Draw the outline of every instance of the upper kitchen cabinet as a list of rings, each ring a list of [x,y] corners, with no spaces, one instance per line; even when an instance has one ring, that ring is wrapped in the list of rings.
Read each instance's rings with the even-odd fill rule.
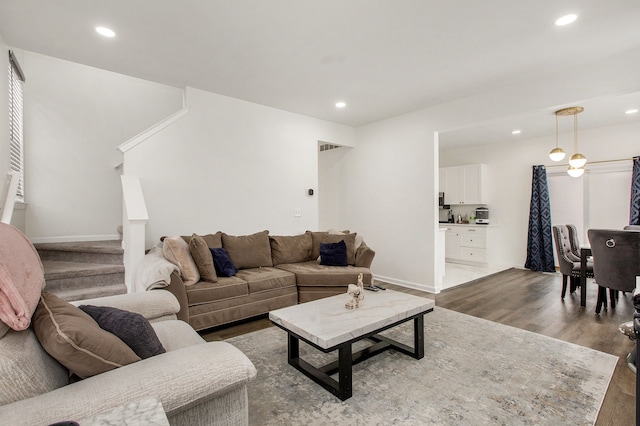
[[[485,183],[486,165],[482,164],[474,164],[472,165],[445,167],[440,169],[440,183],[439,187],[444,194],[446,204],[454,205],[465,204],[486,204],[487,202],[484,187]]]

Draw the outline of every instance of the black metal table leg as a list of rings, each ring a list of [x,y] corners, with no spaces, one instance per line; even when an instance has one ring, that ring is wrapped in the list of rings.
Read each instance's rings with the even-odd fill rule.
[[[293,359],[298,359],[299,357],[299,339],[291,334],[289,332],[288,334],[288,360],[289,364],[291,364]]]
[[[424,356],[424,316],[420,315],[414,319],[414,343],[415,359],[422,359]]]
[[[339,387],[337,396],[343,401],[351,397],[352,395],[352,351],[350,343],[349,345],[345,345],[339,348],[339,361],[338,370],[339,378],[338,385]]]

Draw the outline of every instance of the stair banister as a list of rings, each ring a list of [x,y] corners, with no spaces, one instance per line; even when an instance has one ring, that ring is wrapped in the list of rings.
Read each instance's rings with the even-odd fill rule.
[[[136,268],[139,263],[145,255],[145,228],[149,218],[140,182],[138,176],[121,175],[121,180],[123,192],[123,208],[124,212],[123,229],[124,264],[125,268],[125,283],[129,293],[135,292],[134,284],[133,280]]]

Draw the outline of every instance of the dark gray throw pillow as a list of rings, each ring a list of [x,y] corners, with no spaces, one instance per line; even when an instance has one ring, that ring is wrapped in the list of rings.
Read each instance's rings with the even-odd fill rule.
[[[347,249],[345,241],[341,239],[341,241],[334,243],[320,243],[320,264],[330,266],[348,266],[347,259]]]
[[[119,338],[133,350],[142,360],[166,352],[149,321],[140,314],[111,307],[87,305],[82,305],[78,307],[93,318],[103,330],[110,332]]]

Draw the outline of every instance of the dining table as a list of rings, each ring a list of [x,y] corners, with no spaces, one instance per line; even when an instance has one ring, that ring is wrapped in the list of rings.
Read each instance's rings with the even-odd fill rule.
[[[586,306],[587,288],[587,259],[592,255],[592,251],[590,246],[585,245],[580,247],[580,289],[580,302],[581,306]]]

